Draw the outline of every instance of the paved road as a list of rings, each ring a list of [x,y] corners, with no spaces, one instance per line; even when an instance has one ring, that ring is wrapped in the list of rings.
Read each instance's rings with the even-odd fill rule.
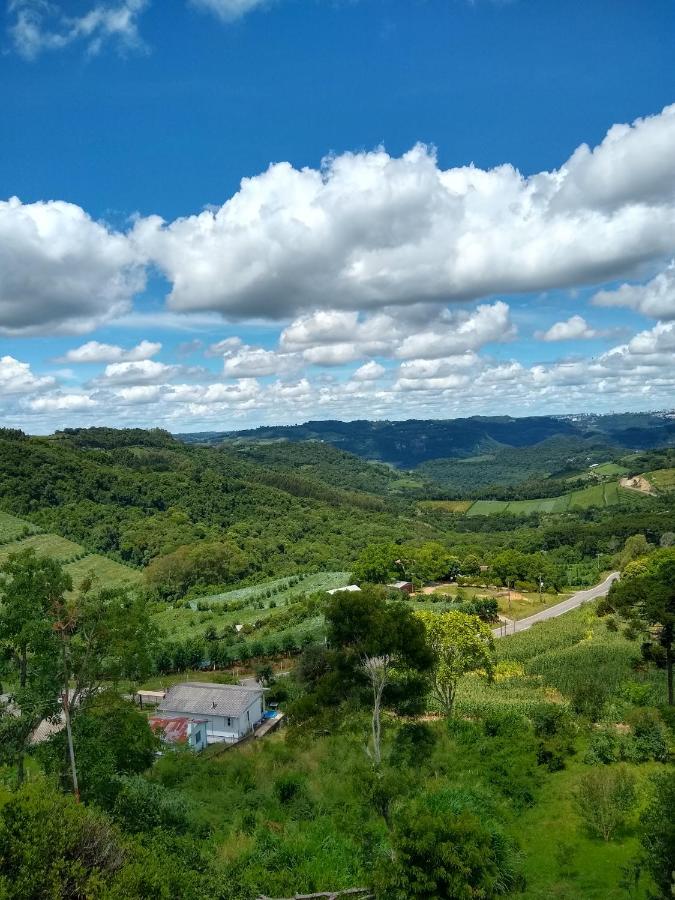
[[[527,630],[535,623],[548,620],[570,611],[591,600],[607,594],[611,585],[619,576],[619,572],[612,572],[604,581],[590,589],[578,592],[566,600],[526,618],[493,629],[494,637],[500,637]]]

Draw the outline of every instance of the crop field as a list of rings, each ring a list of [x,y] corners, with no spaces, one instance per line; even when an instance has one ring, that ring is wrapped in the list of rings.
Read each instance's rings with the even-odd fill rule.
[[[75,589],[79,587],[86,578],[93,576],[94,581],[93,588],[97,589],[109,587],[120,587],[137,585],[142,577],[140,572],[108,558],[97,554],[89,554],[65,566],[66,571],[71,575]]]
[[[248,600],[268,600],[273,597],[277,605],[282,605],[293,597],[301,594],[341,587],[348,584],[350,573],[346,572],[321,572],[312,574],[306,574],[268,581],[255,585],[222,593],[200,597],[198,601],[192,601],[193,607],[199,602],[214,602],[227,604],[232,601]]]
[[[438,510],[442,512],[455,513],[466,513],[473,504],[473,500],[430,500],[426,501],[422,501],[418,504],[418,508],[422,511],[433,511]]]
[[[612,506],[622,501],[630,495],[615,482],[595,484],[585,488],[556,497],[517,501],[479,500],[474,502],[466,512],[468,516],[507,514],[522,516],[534,513],[560,513],[569,510],[577,511],[590,508]]]
[[[601,685],[609,693],[630,680],[638,680],[653,692],[652,702],[657,703],[664,693],[663,673],[655,670],[636,675],[631,666],[640,649],[618,632],[609,632],[603,620],[596,617],[593,606],[589,604],[565,615],[536,625],[527,631],[498,639],[496,643],[498,665],[495,682],[491,685],[479,677],[469,675],[463,682],[458,695],[458,706],[466,714],[490,711],[506,706],[519,709],[526,716],[542,705],[550,702],[567,703],[586,690],[590,684]]]
[[[54,558],[62,562],[72,561],[84,556],[86,552],[82,546],[57,535],[51,534],[35,534],[25,538],[0,546],[0,562],[6,560],[10,554],[31,548],[38,554]]]
[[[666,469],[661,469],[650,472],[645,476],[648,480],[657,490],[664,491],[675,490],[675,468],[668,468]]]
[[[94,574],[94,588],[127,586],[131,586],[138,583],[142,577],[140,572],[99,554],[88,554],[84,547],[63,537],[50,533],[44,534],[39,532],[36,526],[25,520],[0,512],[0,565],[12,554],[32,547],[38,555],[50,557],[64,563],[64,568],[71,575],[75,588],[79,587],[85,578]]]
[[[167,607],[163,603],[153,617],[157,625],[168,634],[179,640],[203,636],[206,629],[214,628],[219,633],[234,625],[244,625],[244,633],[250,636],[264,631],[266,620],[304,595],[343,586],[348,583],[349,572],[322,572],[279,579],[244,588],[199,598],[181,607]],[[317,622],[308,619],[293,629],[293,633],[316,630]],[[283,641],[285,632],[281,629],[275,631],[275,636]]]
[[[624,475],[629,471],[626,467],[620,464],[613,462],[608,462],[596,466],[592,471],[597,474],[606,476],[615,475]]]
[[[31,523],[4,512],[0,511],[0,545],[25,537],[31,534],[36,533],[39,529]]]

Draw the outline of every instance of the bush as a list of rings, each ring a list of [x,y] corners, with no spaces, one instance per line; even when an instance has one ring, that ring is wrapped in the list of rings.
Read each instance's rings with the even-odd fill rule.
[[[429,759],[436,743],[436,736],[432,728],[424,722],[409,722],[400,727],[395,736],[392,752],[392,763],[397,766],[419,766]]]
[[[634,762],[656,761],[661,762],[667,761],[669,752],[667,732],[656,709],[633,709],[626,718],[633,731],[626,739],[622,748],[622,758]]]
[[[589,832],[605,841],[609,841],[616,831],[625,824],[627,816],[633,809],[636,802],[635,776],[625,765],[595,769],[583,775],[579,781],[575,794],[577,810]]]
[[[112,812],[113,817],[128,831],[134,833],[151,831],[158,828],[185,834],[191,826],[188,802],[175,790],[170,791],[159,784],[151,782],[141,776],[128,776],[122,778]]]
[[[619,743],[618,738],[614,729],[604,728],[593,733],[590,743],[584,758],[584,762],[591,765],[606,765],[617,761],[619,757]]]
[[[377,868],[374,876],[376,897],[388,900],[409,900],[413,897],[455,900],[466,897],[489,897],[508,892],[518,886],[519,880],[516,865],[517,855],[513,847],[495,827],[467,811],[456,814],[434,808],[433,797],[425,797],[397,813],[392,834],[393,854],[385,858]]]

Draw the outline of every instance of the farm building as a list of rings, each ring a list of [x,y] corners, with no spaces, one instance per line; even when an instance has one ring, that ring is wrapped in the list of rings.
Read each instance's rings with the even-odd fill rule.
[[[410,595],[414,592],[414,587],[412,582],[408,581],[397,581],[386,586],[403,592]]]
[[[326,591],[327,594],[332,595],[339,592],[360,592],[361,588],[357,585],[349,585],[347,586],[330,589]]]
[[[235,742],[249,733],[264,717],[264,703],[262,688],[199,682],[188,682],[172,686],[158,706],[158,714],[164,718],[195,717],[206,720],[206,729],[208,742]]]
[[[156,706],[164,699],[166,692],[162,690],[161,691],[149,690],[138,690],[135,695],[134,698],[141,708],[144,706]]]
[[[207,720],[203,718],[179,717],[169,717],[151,716],[148,721],[150,728],[159,735],[162,741],[169,744],[186,744],[194,750],[199,751],[205,748],[208,742],[207,729]]]

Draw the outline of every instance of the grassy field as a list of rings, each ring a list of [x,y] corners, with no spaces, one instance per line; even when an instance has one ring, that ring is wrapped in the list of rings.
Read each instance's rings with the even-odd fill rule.
[[[666,491],[675,490],[675,468],[670,468],[666,469],[661,469],[646,473],[645,477],[658,491]]]
[[[573,799],[580,778],[592,768],[584,758],[591,732],[588,724],[570,732],[572,745],[565,752],[560,769],[551,772],[538,762],[537,741],[526,721],[510,714],[568,708],[578,686],[587,683],[592,669],[613,698],[612,716],[622,716],[622,692],[626,683],[655,691],[650,703],[664,699],[664,673],[635,673],[630,665],[637,647],[596,617],[593,609],[588,607],[496,643],[500,663],[494,684],[467,676],[459,687],[457,719],[451,728],[443,719],[425,718],[426,740],[407,752],[399,739],[410,723],[392,715],[385,718],[383,773],[395,775],[387,785],[394,815],[421,796],[434,796],[435,803],[451,812],[465,808],[502,824],[503,832],[519,843],[519,864],[527,881],[520,895],[526,900],[589,898],[598,900],[647,899],[647,878],[630,894],[622,885],[623,869],[639,847],[635,827],[641,799],[624,828],[609,843],[592,837],[585,829]],[[367,882],[389,839],[386,822],[373,800],[372,771],[364,746],[370,723],[367,711],[350,708],[340,727],[321,729],[309,734],[292,728],[214,756],[206,754],[188,762],[167,756],[156,763],[154,779],[179,788],[193,802],[201,823],[209,827],[214,856],[231,863],[247,865],[244,895],[289,896],[292,892],[334,889]],[[627,764],[638,780],[638,793],[642,799],[649,775],[663,764]],[[288,784],[294,785],[292,799],[281,799]],[[213,679],[210,673],[190,673],[190,677]],[[152,686],[168,685],[167,679]]]
[[[37,534],[0,546],[0,563],[7,559],[9,555],[30,548],[34,549],[37,554],[51,557],[62,562],[67,562],[83,557],[87,553],[82,546],[57,535],[51,534]]]
[[[141,572],[130,568],[106,557],[96,554],[89,554],[78,560],[69,564],[65,567],[73,579],[73,583],[76,588],[80,586],[84,579],[93,576],[95,589],[109,587],[116,587],[133,586],[139,584],[142,578]]]
[[[132,586],[139,583],[142,576],[140,572],[99,554],[88,554],[85,548],[74,542],[54,534],[37,533],[38,529],[29,522],[0,512],[0,565],[12,554],[32,547],[38,555],[50,557],[60,561],[71,575],[75,588],[79,587],[85,578],[94,575],[94,588]]]
[[[499,612],[508,618],[519,620],[565,600],[571,594],[567,593],[558,594],[543,591],[540,597],[539,592],[526,592],[510,591],[511,599],[509,603],[509,592],[506,588],[486,587],[470,588],[466,587],[461,590],[468,601],[487,597],[496,599],[499,605]],[[442,610],[443,606],[430,600],[430,595],[417,594],[412,597],[416,602],[416,608],[421,605],[420,600],[424,604],[423,608],[429,605],[431,609]],[[436,587],[433,593],[438,594],[447,594],[456,597],[458,589],[457,585],[449,584]]]
[[[596,466],[591,470],[593,473],[605,476],[617,475],[625,475],[629,470],[624,466],[614,462],[608,462]]]
[[[4,512],[0,511],[0,545],[22,538],[38,531],[37,527],[26,521]]]
[[[595,484],[585,488],[556,497],[516,501],[478,500],[471,505],[465,515],[472,516],[503,514],[522,516],[534,513],[558,513],[582,510],[590,508],[612,506],[632,495],[613,482]]]

